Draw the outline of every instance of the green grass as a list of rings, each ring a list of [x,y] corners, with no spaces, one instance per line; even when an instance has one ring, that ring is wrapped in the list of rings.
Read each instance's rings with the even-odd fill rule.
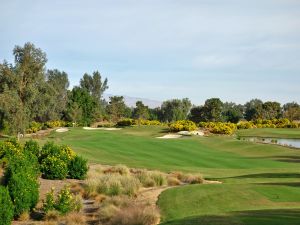
[[[266,137],[275,138],[300,138],[300,131],[299,127],[298,129],[278,128],[274,129],[275,128],[260,128],[258,129],[253,129],[239,130],[237,131],[237,135],[243,137],[263,137],[268,138]]]
[[[124,129],[120,131],[87,131],[77,127],[65,133],[54,133],[39,141],[43,143],[50,140],[63,144],[68,144],[77,152],[93,162],[105,164],[125,164],[131,167],[139,167],[169,171],[176,170],[190,172],[200,172],[208,179],[218,179],[224,184],[214,185],[194,185],[170,189],[162,193],[158,203],[162,213],[164,225],[188,224],[215,225],[283,225],[298,225],[300,220],[300,151],[280,146],[261,144],[237,140],[233,137],[218,136],[204,137],[193,137],[178,139],[156,139],[155,137],[164,135],[166,131],[161,127],[135,127]],[[300,136],[300,129],[255,129],[243,131],[245,135],[253,136],[276,135],[283,137],[294,137]]]

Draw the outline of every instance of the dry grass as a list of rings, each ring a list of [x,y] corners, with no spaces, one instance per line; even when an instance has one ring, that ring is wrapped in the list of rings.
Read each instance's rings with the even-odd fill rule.
[[[175,177],[169,176],[167,179],[168,186],[177,186],[181,185],[181,181]]]
[[[63,218],[63,219],[65,223],[65,225],[86,225],[86,219],[84,215],[79,213],[71,213],[67,215]]]
[[[129,168],[124,165],[115,165],[117,166],[113,166],[103,170],[103,173],[107,174],[110,173],[116,173],[122,175],[130,175],[130,171]]]
[[[52,221],[56,222],[59,221],[60,217],[60,216],[59,212],[55,210],[50,210],[52,211],[48,211],[45,215],[44,220],[47,221]]]
[[[122,209],[116,212],[115,216],[112,219],[110,223],[112,225],[154,225],[158,223],[159,221],[160,216],[158,211],[154,207],[142,205],[132,205],[130,206]]]
[[[144,187],[164,186],[167,182],[166,175],[158,171],[137,170],[136,170],[134,172],[134,176],[140,181],[143,186]]]
[[[169,175],[169,177],[173,177],[178,179],[180,181],[184,183],[191,184],[200,184],[204,182],[204,180],[202,176],[203,175],[197,174],[183,174],[182,172],[174,171],[176,172],[171,172]]]
[[[19,216],[18,221],[24,221],[22,222],[26,221],[29,221],[30,219],[30,214],[28,212],[24,212]]]

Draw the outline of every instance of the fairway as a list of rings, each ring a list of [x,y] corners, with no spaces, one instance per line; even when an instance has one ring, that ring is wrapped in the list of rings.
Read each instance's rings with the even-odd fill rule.
[[[106,164],[124,164],[130,167],[134,167],[154,169],[165,171],[180,171],[202,173],[206,179],[215,179],[223,182],[223,184],[205,185],[193,185],[170,189],[162,193],[158,202],[162,215],[162,224],[169,225],[185,224],[216,225],[274,225],[283,225],[298,225],[300,220],[300,151],[280,146],[254,143],[238,140],[234,137],[222,136],[196,137],[186,137],[178,139],[163,140],[155,138],[166,134],[167,130],[163,127],[150,126],[125,128],[119,131],[110,131],[96,130],[88,131],[81,128],[75,128],[65,133],[52,132],[50,136],[39,141],[42,142],[51,141],[72,146],[76,152],[88,158],[90,162]],[[253,129],[238,133],[244,135],[259,136],[270,135],[285,136],[292,135],[294,138],[300,136],[300,129]]]

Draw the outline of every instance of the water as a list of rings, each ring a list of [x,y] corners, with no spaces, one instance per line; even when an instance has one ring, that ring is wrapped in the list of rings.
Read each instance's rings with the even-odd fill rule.
[[[293,139],[275,138],[270,138],[252,137],[241,137],[238,139],[242,140],[254,142],[261,143],[272,144],[276,144],[278,145],[291,147],[300,149],[300,139]]]

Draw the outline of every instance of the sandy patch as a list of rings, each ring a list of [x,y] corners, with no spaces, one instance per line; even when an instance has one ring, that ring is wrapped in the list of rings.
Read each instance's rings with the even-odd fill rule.
[[[67,128],[60,128],[55,130],[57,131],[55,132],[61,133],[69,131],[69,129]]]
[[[178,134],[188,136],[196,135],[197,136],[204,136],[204,132],[200,131],[181,131],[179,132],[178,133]]]
[[[183,136],[179,134],[168,134],[166,135],[165,135],[161,137],[157,137],[157,138],[162,139],[175,139],[180,138]]]
[[[83,129],[88,130],[99,130],[114,131],[120,130],[123,128],[106,128],[102,127],[96,128],[87,127],[83,127]]]

